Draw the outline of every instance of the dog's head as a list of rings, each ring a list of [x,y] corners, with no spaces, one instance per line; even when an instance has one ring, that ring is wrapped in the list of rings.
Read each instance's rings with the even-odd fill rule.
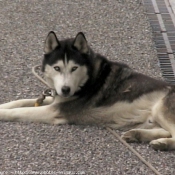
[[[89,78],[89,57],[90,49],[87,43],[87,41],[83,33],[82,32],[78,33],[76,37],[72,39],[68,39],[60,41],[57,38],[56,34],[52,31],[48,33],[48,35],[45,42],[44,51],[45,53],[43,61],[43,65],[42,69],[44,73],[47,82],[50,86],[50,87],[55,89],[58,95],[62,97],[68,97],[73,96],[76,92],[80,91],[83,86],[85,85]]]

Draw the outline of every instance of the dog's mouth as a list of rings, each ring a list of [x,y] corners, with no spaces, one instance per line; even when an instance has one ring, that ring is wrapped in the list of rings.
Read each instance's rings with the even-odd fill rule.
[[[73,96],[69,94],[64,95],[66,94],[61,94],[63,95],[58,95],[63,98],[68,98]]]

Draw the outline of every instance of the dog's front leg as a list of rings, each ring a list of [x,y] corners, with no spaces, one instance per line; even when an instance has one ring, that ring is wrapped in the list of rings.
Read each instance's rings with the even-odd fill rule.
[[[0,120],[7,121],[14,121],[31,122],[45,123],[54,124],[64,124],[68,123],[66,119],[60,116],[59,110],[55,110],[52,105],[47,105],[49,106],[31,107],[18,108],[10,109],[0,109]]]
[[[34,107],[36,100],[37,99],[23,99],[19,100],[13,101],[6,103],[0,105],[0,109],[10,109],[14,108],[27,107]],[[53,97],[46,97],[46,98],[43,103],[43,105],[47,105],[52,103],[53,101]]]

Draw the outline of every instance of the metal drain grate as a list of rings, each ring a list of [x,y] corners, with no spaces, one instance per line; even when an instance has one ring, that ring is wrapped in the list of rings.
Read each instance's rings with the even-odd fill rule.
[[[169,0],[143,0],[143,2],[145,6],[146,12],[148,16],[153,32],[154,39],[157,51],[158,58],[159,60],[159,64],[162,74],[166,81],[172,84],[175,84],[175,14],[173,14],[172,10],[168,1]]]

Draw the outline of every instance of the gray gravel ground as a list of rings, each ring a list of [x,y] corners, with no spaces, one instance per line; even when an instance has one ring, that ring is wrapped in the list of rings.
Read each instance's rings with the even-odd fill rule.
[[[60,39],[67,37],[74,37],[80,31],[84,31],[89,42],[95,51],[99,52],[112,60],[124,61],[136,70],[154,77],[161,78],[160,70],[158,66],[156,53],[152,39],[151,30],[142,6],[138,0],[84,0],[69,0],[65,1],[61,0],[35,0],[31,1],[27,0],[0,0],[0,78],[1,84],[0,97],[0,103],[21,98],[26,98],[37,97],[43,89],[42,85],[35,79],[31,72],[31,67],[41,63],[43,52],[43,42],[47,34],[50,30],[54,30]],[[14,174],[14,172],[19,170],[24,171],[71,171],[74,173],[78,171],[83,171],[87,174],[112,175],[136,174],[147,175],[155,174],[141,162],[106,130],[102,128],[85,126],[55,126],[40,124],[12,123],[4,122],[0,122],[0,171],[7,171],[7,174]],[[153,150],[146,144],[131,144],[147,160],[164,175],[171,175],[175,174],[175,152],[157,152]]]

